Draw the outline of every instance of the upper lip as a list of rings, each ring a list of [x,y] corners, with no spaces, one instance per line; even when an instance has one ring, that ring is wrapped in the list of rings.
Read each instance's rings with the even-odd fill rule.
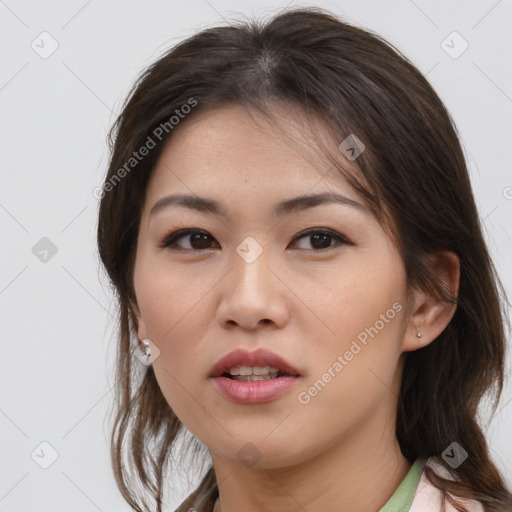
[[[230,369],[238,365],[251,367],[256,366],[269,366],[274,367],[287,374],[294,376],[299,376],[298,370],[280,356],[274,352],[261,348],[251,352],[243,349],[235,350],[222,357],[213,367],[209,377],[219,377],[225,373],[229,373]]]

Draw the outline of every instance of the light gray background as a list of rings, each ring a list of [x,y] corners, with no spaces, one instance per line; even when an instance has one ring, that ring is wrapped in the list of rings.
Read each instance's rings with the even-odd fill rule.
[[[110,467],[106,416],[112,400],[114,331],[112,297],[100,271],[95,244],[97,205],[93,190],[101,184],[107,160],[106,135],[135,76],[167,48],[200,29],[237,19],[236,13],[262,16],[299,3],[273,0],[257,1],[202,0],[176,1],[27,1],[0,0],[0,35],[2,46],[0,75],[1,163],[2,177],[0,197],[1,253],[0,294],[1,311],[0,511],[128,511],[114,483]],[[322,6],[382,35],[404,52],[431,81],[450,111],[458,127],[466,151],[476,198],[484,223],[486,237],[507,292],[512,296],[511,250],[512,176],[510,171],[512,124],[512,1],[340,0],[299,4]],[[512,388],[509,381],[496,417],[489,424],[487,433],[493,456],[512,487]],[[453,59],[441,45],[456,30],[470,45],[463,54]],[[56,254],[43,263],[31,250],[45,236],[58,248]],[[31,44],[50,49],[50,39],[39,35],[45,30],[59,43],[56,52],[44,59],[32,49]],[[50,461],[51,449],[39,443],[48,442],[59,454],[49,469],[42,469],[30,456],[41,462]],[[173,510],[188,489],[172,496],[169,510]],[[452,37],[446,41],[456,53],[462,42]]]

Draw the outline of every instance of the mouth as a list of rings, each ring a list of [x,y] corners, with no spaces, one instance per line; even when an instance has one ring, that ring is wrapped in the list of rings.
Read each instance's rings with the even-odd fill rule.
[[[209,376],[216,390],[226,399],[231,402],[250,406],[267,403],[276,400],[290,391],[298,385],[301,376],[297,369],[280,356],[270,351],[261,348],[253,352],[240,349],[234,351],[221,358],[214,366]]]
[[[298,370],[276,353],[264,349],[260,349],[250,352],[242,349],[238,349],[229,353],[218,361],[214,366],[209,376],[214,378],[219,377],[224,377],[235,381],[250,382],[277,379],[283,377],[300,377]]]

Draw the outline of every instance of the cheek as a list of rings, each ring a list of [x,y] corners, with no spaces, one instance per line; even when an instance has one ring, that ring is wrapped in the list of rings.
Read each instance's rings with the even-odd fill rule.
[[[207,282],[195,278],[191,287],[190,276],[167,269],[162,269],[154,264],[145,268],[142,264],[135,272],[134,277],[138,302],[146,328],[148,337],[157,345],[160,351],[159,357],[152,364],[158,384],[168,404],[180,420],[188,426],[200,425],[204,421],[204,411],[192,397],[198,395],[199,370],[204,359],[200,343],[211,317],[212,313],[206,310],[208,302],[204,300]],[[193,375],[197,369],[197,378]]]
[[[135,266],[134,279],[138,303],[148,332],[148,337],[157,344],[165,361],[173,367],[179,367],[182,361],[188,363],[190,358],[194,357],[205,332],[216,318],[210,293],[218,282],[218,275],[206,268],[194,271],[153,258],[148,258]],[[202,359],[196,359],[196,365]]]
[[[182,342],[186,346],[190,335],[182,336],[184,330],[192,335],[201,318],[203,323],[207,318],[204,309],[207,301],[202,300],[209,287],[208,282],[199,276],[192,276],[188,273],[180,271],[179,267],[172,267],[161,262],[149,258],[137,264],[134,273],[134,281],[137,298],[143,319],[148,331],[148,336],[164,350],[167,346]]]
[[[309,314],[303,328],[306,339],[316,340],[311,348],[310,370],[304,389],[317,383],[322,395],[318,401],[328,406],[332,402],[348,400],[347,406],[356,395],[363,399],[366,392],[370,401],[373,395],[385,390],[385,386],[379,380],[390,382],[393,377],[400,354],[405,321],[406,287],[405,273],[398,258],[386,258],[384,254],[380,261],[354,261],[347,273],[331,274],[331,278],[323,293],[310,293],[308,304],[317,315]],[[301,293],[306,293],[306,284]]]
[[[310,346],[309,372],[303,386],[297,390],[297,405],[295,418],[299,423],[302,419],[305,430],[314,424],[321,423],[325,437],[332,440],[363,429],[373,415],[381,411],[381,419],[391,407],[391,402],[394,395],[391,391],[396,374],[400,352],[405,306],[402,286],[397,285],[400,281],[389,278],[380,280],[376,286],[374,276],[362,274],[353,276],[353,280],[333,283],[330,306],[325,302],[321,317],[334,332],[324,336],[316,335],[316,347]],[[314,436],[314,432],[309,432],[306,436]]]
[[[320,336],[324,339],[329,339],[339,348],[359,336],[364,342],[365,332],[369,337],[368,330],[374,333],[376,328],[379,333],[388,332],[400,326],[404,318],[400,311],[405,311],[406,288],[405,274],[399,262],[389,259],[384,256],[381,262],[371,262],[364,258],[347,263],[346,270],[330,271],[320,278],[316,276],[314,281],[303,280],[297,295],[308,298],[304,303],[310,307],[310,313],[302,315],[303,321],[307,319],[309,336],[316,330],[316,337]],[[323,342],[321,346],[326,347],[332,344]],[[319,287],[319,281],[325,285]]]

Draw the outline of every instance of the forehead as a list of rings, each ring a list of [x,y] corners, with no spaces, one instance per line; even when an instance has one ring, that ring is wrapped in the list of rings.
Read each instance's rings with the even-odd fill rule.
[[[227,202],[250,197],[274,198],[305,194],[311,192],[339,191],[357,201],[357,194],[336,168],[329,166],[317,144],[318,136],[329,151],[338,152],[335,138],[319,120],[312,118],[305,119],[303,112],[293,107],[272,112],[272,117],[266,117],[255,111],[249,111],[237,103],[212,110],[195,112],[191,117],[181,122],[166,143],[152,173],[147,192],[147,203],[153,202],[168,191],[211,196],[219,193]],[[343,166],[349,169],[352,163],[340,157]]]

